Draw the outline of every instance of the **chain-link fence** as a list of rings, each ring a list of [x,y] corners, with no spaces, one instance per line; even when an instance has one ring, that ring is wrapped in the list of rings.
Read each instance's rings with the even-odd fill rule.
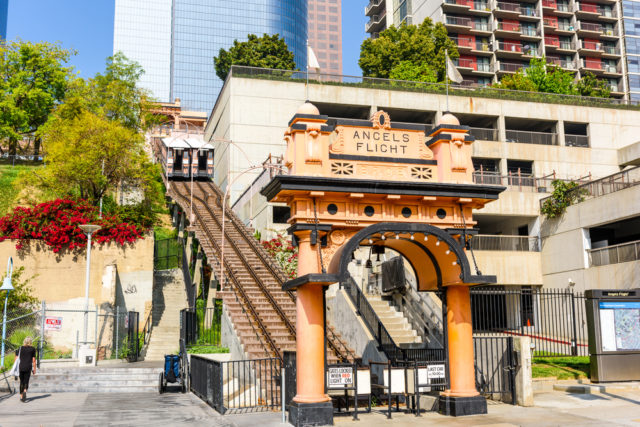
[[[97,360],[121,358],[127,358],[130,350],[128,343],[128,311],[123,307],[107,307],[91,306],[86,310],[83,303],[64,303],[48,304],[43,302],[39,308],[9,310],[7,314],[4,370],[9,369],[13,364],[15,352],[23,343],[26,337],[31,337],[37,352],[38,363],[47,359],[75,359],[80,345],[87,344],[97,349]]]

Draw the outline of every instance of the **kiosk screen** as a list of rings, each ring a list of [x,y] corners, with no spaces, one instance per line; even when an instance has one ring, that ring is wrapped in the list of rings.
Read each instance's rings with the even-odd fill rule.
[[[640,302],[611,302],[603,301],[599,303],[602,346],[602,351],[621,351],[640,350]]]

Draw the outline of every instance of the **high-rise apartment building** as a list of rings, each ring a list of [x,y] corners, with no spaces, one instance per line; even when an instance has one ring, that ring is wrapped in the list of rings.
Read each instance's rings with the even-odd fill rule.
[[[6,39],[7,30],[8,12],[8,0],[0,0],[0,39]]]
[[[145,71],[140,84],[150,90],[156,99],[162,102],[169,102],[179,97],[183,110],[210,112],[213,107],[223,82],[216,76],[213,59],[221,48],[228,49],[235,40],[245,41],[248,34],[278,34],[283,37],[292,53],[299,69],[306,67],[307,15],[307,0],[253,0],[249,1],[209,0],[116,0],[114,24],[114,52],[121,51],[129,58],[139,62]]]
[[[308,31],[309,43],[317,57],[322,73],[342,74],[342,25],[341,0],[308,0]]]
[[[545,56],[549,62],[573,73],[579,78],[588,72],[608,81],[613,97],[629,97],[624,56],[624,28],[634,24],[623,25],[621,2],[617,0],[592,0],[588,2],[573,0],[539,0],[525,1],[503,0],[377,0],[371,0],[364,12],[371,18],[365,29],[374,37],[387,26],[404,23],[418,24],[428,17],[437,22],[444,23],[451,37],[457,44],[460,56],[457,61],[458,69],[468,83],[488,84],[498,81],[502,76],[527,67],[531,58]],[[640,74],[636,85],[640,93]],[[640,36],[640,20],[638,20],[638,33]]]

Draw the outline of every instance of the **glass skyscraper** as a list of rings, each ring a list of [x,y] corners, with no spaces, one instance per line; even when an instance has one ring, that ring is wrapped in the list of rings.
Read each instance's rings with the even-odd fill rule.
[[[624,34],[624,40],[626,51],[627,71],[630,99],[640,102],[640,1],[623,0]]]
[[[234,40],[245,41],[248,34],[280,34],[293,54],[298,68],[303,70],[306,65],[307,17],[307,0],[116,0],[114,30],[114,52],[121,51],[129,58],[138,61],[146,71],[141,82],[160,102],[170,102],[180,97],[182,109],[208,112],[212,109],[223,82],[216,76],[213,59],[221,48],[229,49]]]
[[[2,39],[6,39],[7,30],[8,12],[8,0],[0,0],[0,38]]]

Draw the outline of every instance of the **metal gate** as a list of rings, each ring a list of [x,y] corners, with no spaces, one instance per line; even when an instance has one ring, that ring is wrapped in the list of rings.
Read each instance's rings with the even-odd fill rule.
[[[476,385],[479,392],[489,398],[495,400],[499,400],[516,405],[515,373],[517,366],[517,361],[514,351],[513,337],[473,337],[474,347],[476,379]]]
[[[129,311],[127,319],[127,346],[128,344],[127,360],[130,362],[137,362],[140,352],[139,331],[139,313],[134,311]]]

